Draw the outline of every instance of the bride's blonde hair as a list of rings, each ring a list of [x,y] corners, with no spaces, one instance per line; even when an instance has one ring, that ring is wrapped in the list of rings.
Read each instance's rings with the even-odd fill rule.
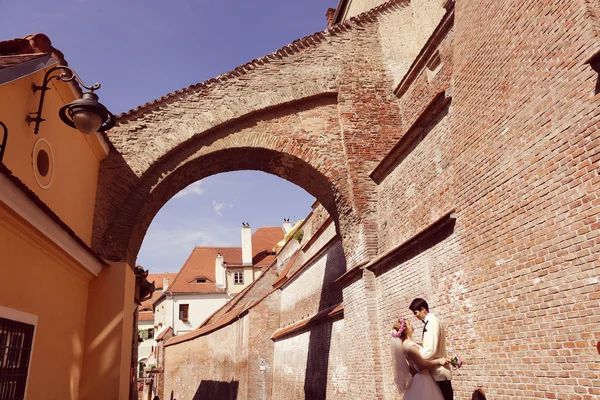
[[[393,326],[392,331],[392,337],[402,338],[406,336],[406,327],[407,327],[405,319],[401,317],[398,320]]]

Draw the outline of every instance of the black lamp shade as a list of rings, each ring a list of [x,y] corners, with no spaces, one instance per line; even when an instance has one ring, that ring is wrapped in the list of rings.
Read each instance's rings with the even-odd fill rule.
[[[98,96],[93,93],[89,92],[83,94],[82,98],[74,101],[62,107],[59,112],[59,116],[64,123],[80,131],[85,134],[90,134],[96,132],[103,132],[111,128],[115,125],[115,119],[112,113],[109,112],[105,106],[98,101]]]

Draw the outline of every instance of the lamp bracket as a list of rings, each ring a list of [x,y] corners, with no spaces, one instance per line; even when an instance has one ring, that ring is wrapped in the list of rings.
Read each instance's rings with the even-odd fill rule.
[[[100,88],[102,86],[97,82],[90,86],[85,85],[81,79],[74,70],[67,66],[60,65],[49,69],[44,76],[42,85],[40,86],[33,84],[32,89],[33,92],[41,91],[40,100],[37,112],[32,112],[26,118],[27,123],[35,122],[34,134],[38,134],[39,130],[39,126],[42,121],[46,121],[42,117],[42,110],[46,91],[51,89],[48,85],[51,80],[58,79],[64,82],[69,82],[75,80],[83,87],[92,92]],[[56,75],[50,75],[54,72],[60,70],[66,71]],[[35,114],[35,117],[30,116]]]

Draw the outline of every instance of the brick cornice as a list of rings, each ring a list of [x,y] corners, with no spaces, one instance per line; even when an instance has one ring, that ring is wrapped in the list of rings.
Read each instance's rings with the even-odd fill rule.
[[[144,104],[117,116],[117,126],[126,122],[132,121],[168,103],[179,100],[183,96],[189,93],[218,86],[229,80],[246,74],[264,65],[299,53],[304,49],[317,47],[329,37],[341,35],[363,24],[376,22],[381,15],[386,12],[408,2],[408,0],[391,0],[379,6],[351,18],[341,23],[336,24],[327,29],[299,39],[279,49],[260,58],[251,61],[221,75],[170,93],[160,98]]]
[[[362,268],[374,271],[383,265],[385,261],[386,261],[393,256],[414,243],[426,237],[436,231],[441,227],[446,226],[446,224],[453,222],[456,218],[455,209],[452,209],[406,240],[372,260]]]
[[[407,151],[410,147],[418,138],[418,132],[422,124],[425,123],[438,113],[452,101],[452,94],[450,88],[446,88],[435,95],[425,109],[406,131],[406,133],[402,136],[398,142],[369,174],[369,175],[377,184],[381,183],[393,168],[395,164]]]
[[[343,313],[344,307],[342,302],[336,305],[305,318],[286,327],[278,329],[271,337],[271,340],[276,340],[293,333],[301,330],[322,320],[327,318],[331,318]]]
[[[454,25],[454,1],[447,2],[447,12],[438,25],[426,43],[409,68],[404,77],[398,85],[394,92],[400,98],[408,89],[420,73],[425,67],[437,48],[444,38]]]

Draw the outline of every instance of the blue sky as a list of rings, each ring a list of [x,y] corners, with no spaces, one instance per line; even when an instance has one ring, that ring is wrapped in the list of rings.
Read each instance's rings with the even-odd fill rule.
[[[257,0],[251,1],[225,0],[69,0],[0,0],[0,40],[7,40],[41,32],[49,36],[54,47],[63,52],[70,66],[74,68],[85,83],[101,82],[102,88],[97,92],[101,101],[116,115],[171,92],[211,78],[278,49],[294,40],[326,28],[326,10],[337,6],[337,0]],[[195,183],[167,203],[157,215],[149,229],[137,262],[153,272],[178,270],[195,245],[239,245],[241,222],[250,222],[252,227],[280,225],[284,218],[301,219],[309,212],[314,198],[300,188],[275,176],[253,171],[241,171],[216,175]]]

